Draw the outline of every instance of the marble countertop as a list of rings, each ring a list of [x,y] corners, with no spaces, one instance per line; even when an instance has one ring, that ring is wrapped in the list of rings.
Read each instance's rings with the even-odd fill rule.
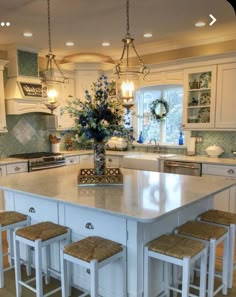
[[[157,158],[164,159],[166,159],[178,161],[193,162],[208,163],[212,164],[229,165],[236,165],[236,158],[214,158],[204,155],[186,156],[188,155],[175,154],[175,157],[165,158],[167,157],[161,157],[165,155],[164,154],[160,154],[160,156],[156,154]],[[120,157],[136,155],[148,155],[153,156],[154,154],[155,153],[151,153],[139,151],[112,151],[106,150],[106,154],[110,156],[120,156]],[[76,151],[63,151],[62,153],[66,155],[79,155],[90,154],[94,152],[91,150],[78,150]]]
[[[15,158],[1,158],[0,161],[0,165],[16,164],[19,163],[26,163],[29,161],[25,159]]]
[[[104,213],[107,213],[143,222],[151,222],[156,220],[167,213],[175,211],[179,208],[187,206],[193,202],[215,194],[236,184],[236,180],[228,180],[222,177],[209,176],[197,177],[136,170],[122,169],[124,177],[124,184],[120,186],[78,186],[77,182],[78,170],[78,166],[73,165],[47,170],[47,174],[43,171],[19,174],[16,179],[14,175],[5,176],[0,178],[0,188],[24,194],[65,203],[70,204]]]
[[[201,155],[189,156],[178,154],[177,153],[175,157],[166,158],[160,156],[163,156],[163,154],[158,155],[157,153],[156,156],[161,159],[166,159],[178,161],[193,162],[207,163],[211,164],[230,165],[236,165],[236,158],[212,158],[205,155]],[[106,154],[109,156],[118,156],[120,157],[136,155],[152,155],[153,157],[153,153],[144,152],[140,151],[111,151],[107,150]],[[84,155],[91,154],[94,152],[91,150],[77,150],[73,151],[62,151],[60,152],[66,156],[71,156]],[[14,163],[20,163],[24,162],[27,163],[27,160],[18,158],[1,158],[0,161],[0,165],[4,165]]]

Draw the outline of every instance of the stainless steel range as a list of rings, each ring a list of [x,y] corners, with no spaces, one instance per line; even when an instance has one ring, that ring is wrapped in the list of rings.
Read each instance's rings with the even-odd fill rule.
[[[8,157],[17,158],[28,159],[28,170],[29,172],[33,171],[44,170],[46,169],[60,167],[65,165],[65,159],[64,155],[59,153],[41,152],[36,152],[34,153],[17,154],[11,155]]]

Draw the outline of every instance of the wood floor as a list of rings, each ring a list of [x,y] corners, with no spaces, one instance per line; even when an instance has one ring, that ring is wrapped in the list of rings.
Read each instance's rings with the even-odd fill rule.
[[[0,297],[16,297],[15,289],[14,274],[14,270],[10,270],[6,272],[5,271],[4,277],[5,275],[5,287],[2,289],[0,289]],[[60,284],[58,280],[52,279],[50,285],[44,287],[44,294],[49,291],[53,289],[58,287]],[[233,288],[228,291],[228,297],[236,297],[236,272],[235,270],[234,277],[234,281]],[[27,289],[23,288],[22,293],[22,297],[35,297],[35,294]],[[73,288],[71,297],[78,297],[81,293],[77,290]],[[61,297],[61,294],[62,293],[58,292],[50,296],[57,297]],[[23,267],[22,270],[22,278],[26,277],[25,271]],[[217,297],[221,297],[226,296],[219,293],[215,296]],[[6,249],[7,248],[5,239],[4,241],[4,249]],[[222,250],[218,249],[218,253],[222,252],[220,251]]]

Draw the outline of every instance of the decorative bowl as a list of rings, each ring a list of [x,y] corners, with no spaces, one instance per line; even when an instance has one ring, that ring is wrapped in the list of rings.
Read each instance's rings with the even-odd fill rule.
[[[209,146],[205,151],[209,157],[217,157],[221,155],[224,151],[220,146],[212,145],[214,146]]]

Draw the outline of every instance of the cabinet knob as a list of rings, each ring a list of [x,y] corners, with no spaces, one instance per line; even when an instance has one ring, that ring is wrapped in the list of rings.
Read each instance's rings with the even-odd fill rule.
[[[107,159],[109,160],[107,161],[112,162],[112,159],[110,158]]]
[[[91,222],[87,222],[89,223],[86,223],[85,228],[90,229],[94,229],[94,227],[92,223]]]
[[[71,158],[70,163],[74,163],[74,160],[72,159]]]
[[[36,211],[34,207],[30,207],[29,210],[29,212],[34,213],[36,213]]]
[[[17,171],[21,170],[20,169],[20,167],[16,166],[14,170]]]
[[[234,174],[236,172],[232,169],[229,169],[228,172],[230,174]]]

